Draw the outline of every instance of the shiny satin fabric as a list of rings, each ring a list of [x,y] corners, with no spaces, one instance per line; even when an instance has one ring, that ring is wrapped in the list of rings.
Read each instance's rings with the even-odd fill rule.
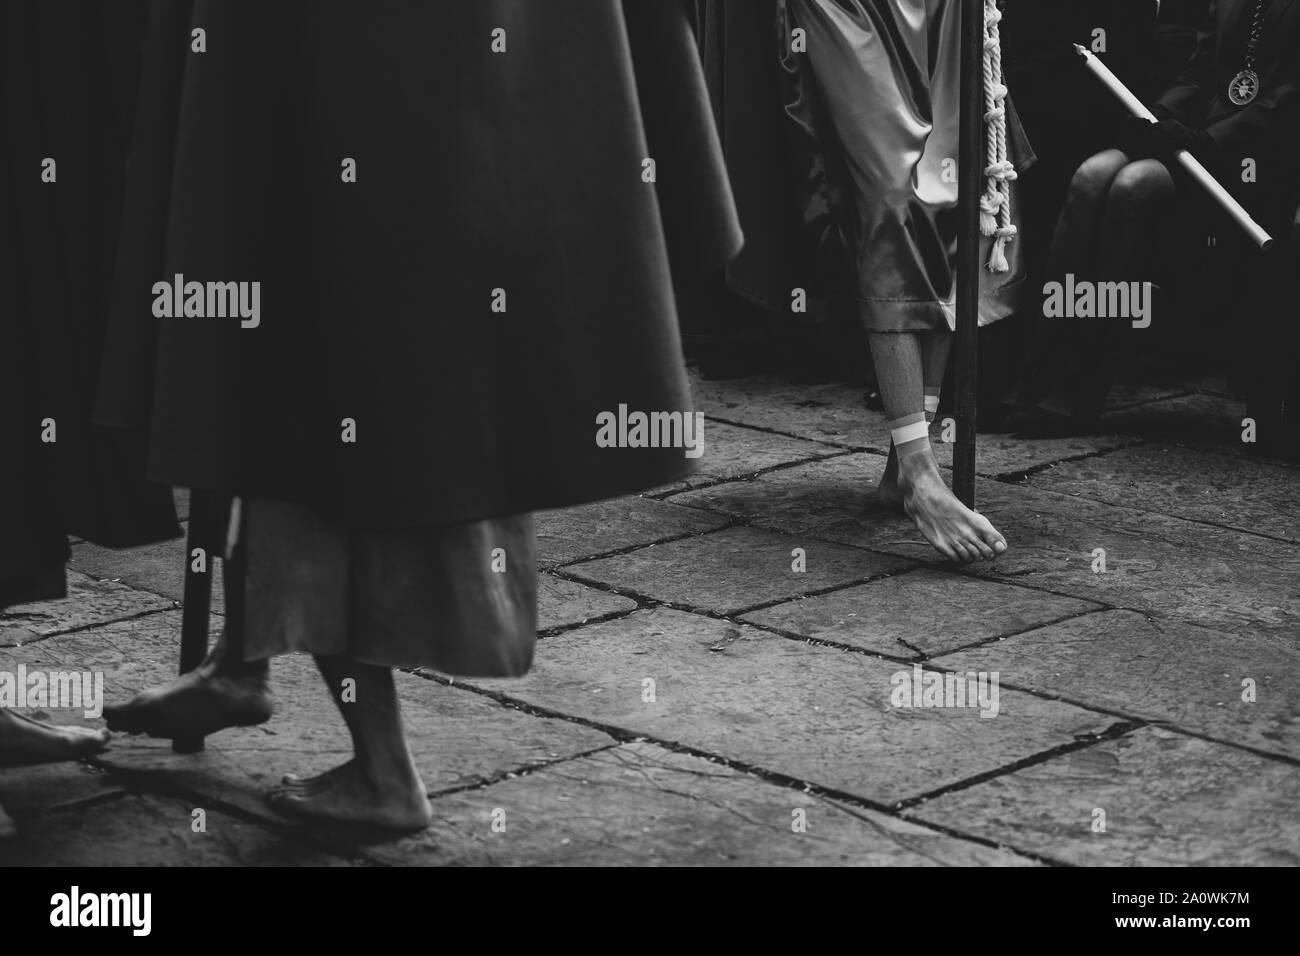
[[[795,25],[807,31],[807,59],[841,144],[852,183],[856,209],[858,293],[863,323],[869,331],[922,332],[955,327],[954,264],[958,227],[956,166],[959,138],[960,59],[960,4],[952,0],[788,0]],[[982,272],[980,323],[987,324],[1011,313],[1025,274],[1022,241],[1008,245],[1009,273]],[[1013,113],[1009,109],[1009,156],[1021,171],[1033,158]],[[982,260],[987,263],[991,240],[985,239]]]

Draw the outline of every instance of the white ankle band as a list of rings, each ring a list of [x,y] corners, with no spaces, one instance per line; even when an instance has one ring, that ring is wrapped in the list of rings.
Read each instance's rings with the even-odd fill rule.
[[[931,414],[937,414],[939,403],[939,395],[926,395],[924,398],[924,412]]]
[[[899,447],[906,443],[929,437],[929,423],[922,420],[916,422],[891,429],[891,436],[894,446]]]

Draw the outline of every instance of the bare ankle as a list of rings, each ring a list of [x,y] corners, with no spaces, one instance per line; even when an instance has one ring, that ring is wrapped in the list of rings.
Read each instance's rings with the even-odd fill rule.
[[[937,465],[934,460],[932,453],[924,452],[907,456],[899,459],[899,466],[898,481],[900,486],[906,489],[914,486],[923,479],[937,473]]]

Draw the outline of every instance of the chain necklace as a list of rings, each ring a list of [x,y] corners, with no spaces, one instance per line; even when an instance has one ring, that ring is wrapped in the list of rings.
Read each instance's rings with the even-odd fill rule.
[[[1258,0],[1251,27],[1251,32],[1248,40],[1245,66],[1230,82],[1228,90],[1228,98],[1235,106],[1242,107],[1254,101],[1260,90],[1260,79],[1254,68],[1256,50],[1262,31],[1263,15],[1267,0]]]

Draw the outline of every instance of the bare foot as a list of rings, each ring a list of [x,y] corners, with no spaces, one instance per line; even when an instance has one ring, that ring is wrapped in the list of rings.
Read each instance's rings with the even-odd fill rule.
[[[144,691],[124,704],[105,706],[104,716],[110,730],[170,739],[206,736],[226,728],[255,725],[266,722],[272,715],[274,707],[265,671],[237,676],[226,676],[205,665],[180,677],[166,685]]]
[[[9,709],[0,709],[0,766],[13,766],[75,760],[103,751],[110,738],[107,731],[68,726],[58,726],[41,721]]]
[[[899,485],[904,495],[904,509],[925,537],[939,552],[952,561],[969,563],[982,559],[991,559],[1007,551],[1006,540],[985,517],[969,509],[958,500],[943,480],[931,454],[915,454],[901,463]]]
[[[296,790],[296,791],[320,789],[323,785],[327,785],[332,777],[350,764],[345,764],[319,774],[303,777],[293,774],[287,774],[282,777],[281,787],[276,789]]]
[[[303,777],[293,774],[287,774],[281,778],[282,788],[300,790],[315,789],[327,783],[333,775],[337,774],[348,763],[317,774]]]
[[[413,765],[382,774],[364,772],[354,759],[330,771],[271,792],[266,799],[274,809],[289,814],[337,822],[369,824],[394,829],[421,829],[429,824],[432,814],[423,783]]]
[[[16,836],[17,830],[13,821],[7,814],[2,806],[0,806],[0,839],[4,839]]]
[[[904,509],[904,495],[899,485],[899,469],[896,448],[891,444],[884,472],[876,490],[877,501],[882,506],[900,511]]]

